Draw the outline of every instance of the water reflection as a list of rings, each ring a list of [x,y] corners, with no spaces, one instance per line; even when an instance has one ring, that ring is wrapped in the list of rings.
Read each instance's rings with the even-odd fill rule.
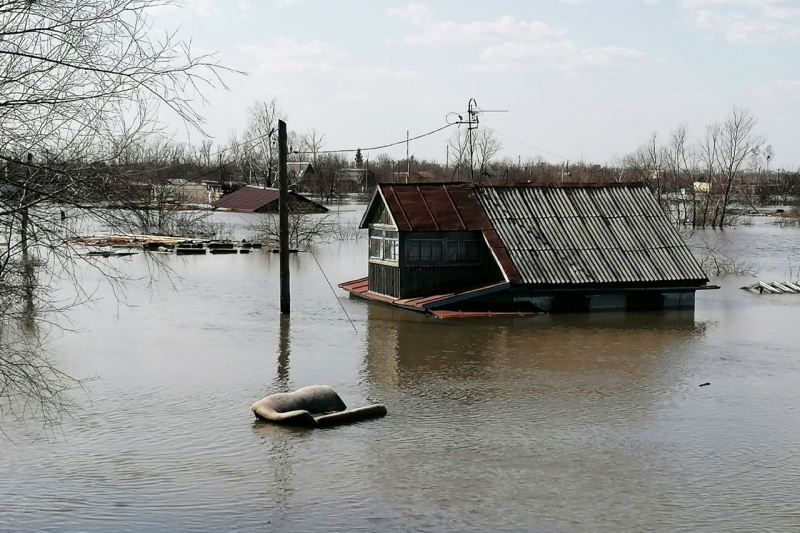
[[[676,346],[702,337],[706,325],[696,322],[692,311],[637,314],[616,313],[492,319],[443,321],[371,303],[368,309],[368,347],[365,365],[370,379],[377,387],[388,391],[395,387],[416,390],[425,394],[448,393],[455,399],[468,403],[508,396],[510,388],[561,393],[572,390],[588,393],[647,387],[647,380],[656,380],[668,375],[671,367],[680,363],[680,354],[673,353]],[[469,383],[469,389],[453,390],[447,383]]]
[[[279,338],[279,343],[278,366],[274,385],[275,392],[289,392],[289,372],[291,343],[290,334],[290,315],[280,315]]]
[[[699,295],[697,314],[578,315],[509,320],[444,321],[353,300],[340,300],[359,329],[355,334],[310,256],[293,258],[293,315],[279,320],[277,256],[263,252],[242,256],[167,258],[182,277],[180,292],[130,288],[130,308],[118,309],[107,291],[96,307],[69,314],[86,331],[57,338],[55,362],[74,375],[101,377],[91,383],[92,400],[75,420],[65,420],[60,442],[13,445],[0,439],[0,531],[196,531],[221,530],[352,531],[654,531],[798,530],[794,493],[800,469],[796,448],[800,435],[800,365],[795,334],[800,298],[758,296],[739,290],[744,280],[724,280],[725,289]],[[381,401],[390,409],[386,418],[337,428],[311,430],[254,423],[249,404],[266,394],[316,383],[331,383],[352,406]],[[332,282],[364,276],[366,242],[322,245],[316,254]],[[764,229],[739,228],[734,242],[764,264],[782,268],[786,257],[761,251]],[[146,274],[143,258],[136,256],[124,267],[133,276]],[[774,231],[787,248],[800,242],[798,231]]]

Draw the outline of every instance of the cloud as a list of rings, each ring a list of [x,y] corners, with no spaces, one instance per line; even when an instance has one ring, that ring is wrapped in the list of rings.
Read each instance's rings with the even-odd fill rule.
[[[389,42],[411,45],[446,45],[466,43],[485,43],[486,47],[480,55],[480,62],[468,68],[474,71],[503,72],[535,68],[543,68],[567,72],[583,68],[620,66],[645,57],[644,52],[620,46],[583,46],[567,38],[565,31],[536,20],[526,21],[510,16],[504,16],[494,20],[468,22],[432,21],[430,12],[424,4],[408,4],[406,8],[389,10],[389,14],[409,22],[415,29],[412,34],[400,39],[394,39]],[[560,0],[573,3],[585,0]]]
[[[543,22],[535,21],[522,21],[510,16],[505,16],[493,21],[484,21],[465,23],[459,23],[450,21],[425,24],[419,33],[411,35],[397,41],[406,44],[455,44],[473,42],[485,42],[515,40],[533,40],[553,36],[564,35],[563,30],[553,29]]]
[[[800,40],[800,8],[792,7],[787,0],[684,0],[682,5],[688,12],[688,23],[696,28],[720,35],[729,42],[750,43],[767,43]]]
[[[409,3],[405,8],[393,8],[388,10],[389,15],[400,19],[413,25],[420,25],[430,20],[432,13],[427,5],[419,3]]]
[[[345,52],[334,48],[328,44],[317,40],[302,42],[286,37],[276,37],[271,40],[269,46],[255,45],[240,45],[236,48],[253,58],[259,64],[255,71],[260,74],[282,74],[302,72],[311,72],[344,75],[355,80],[370,80],[386,78],[403,79],[419,76],[416,72],[411,71],[364,67],[352,68],[343,65],[349,54]]]
[[[155,16],[166,15],[181,14],[199,18],[210,18],[222,16],[222,12],[217,6],[214,0],[181,0],[174,4],[155,4],[147,8],[148,13]]]
[[[481,56],[482,63],[471,68],[476,71],[505,72],[525,69],[540,68],[567,72],[595,68],[605,68],[623,66],[646,57],[644,52],[630,48],[617,46],[603,46],[583,47],[570,40],[560,40],[556,41],[531,43],[512,42],[489,46]]]
[[[302,2],[302,0],[272,0],[272,4],[276,7],[280,8],[287,7],[298,4]]]

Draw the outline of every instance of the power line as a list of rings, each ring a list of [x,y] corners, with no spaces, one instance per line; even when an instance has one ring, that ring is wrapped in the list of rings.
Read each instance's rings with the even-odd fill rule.
[[[220,155],[230,150],[248,145],[262,140],[266,138],[270,138],[275,132],[274,128],[267,133],[263,135],[237,143],[232,144],[213,153],[208,154],[208,158]],[[156,171],[167,170],[181,166],[192,164],[190,163],[178,163],[167,166],[130,173],[126,174],[129,176],[131,175],[144,174]],[[225,163],[225,164],[214,170],[215,171],[232,163]],[[113,165],[118,167],[127,166],[122,164],[118,165]]]
[[[334,296],[351,325],[356,333],[358,335],[358,331],[353,321],[347,312],[344,306],[339,298],[336,294],[335,290],[321,265],[313,251],[314,250],[309,250],[316,263],[324,277]]]
[[[449,123],[444,126],[412,138],[392,143],[374,147],[336,150],[312,151],[300,151],[294,150],[289,153],[293,154],[314,154],[353,153],[359,150],[368,151],[382,149],[399,145],[433,135],[458,123]],[[245,146],[273,136],[274,129],[267,134],[228,146],[216,152],[208,154],[208,158],[220,155],[232,149]],[[190,164],[192,163],[176,163],[176,164],[150,169],[130,172],[125,175],[129,176],[141,175],[170,169]],[[204,174],[194,178],[195,180],[224,168],[234,162],[227,162]],[[119,167],[128,165],[113,165]]]
[[[458,123],[449,123],[444,126],[426,133],[417,136],[392,143],[373,147],[358,148],[354,149],[331,150],[319,151],[315,152],[311,151],[291,151],[295,154],[311,154],[315,153],[318,154],[341,153],[355,152],[359,150],[366,151],[378,150],[403,144],[432,135],[457,124]]]
[[[543,153],[556,157],[565,161],[569,161],[569,158],[559,155],[518,140],[504,134],[494,129],[487,126],[483,127],[505,138]]]

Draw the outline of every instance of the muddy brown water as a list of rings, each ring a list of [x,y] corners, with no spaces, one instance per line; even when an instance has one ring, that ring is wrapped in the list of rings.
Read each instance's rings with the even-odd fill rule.
[[[748,278],[716,278],[723,290],[701,293],[694,313],[607,314],[499,320],[442,321],[333,295],[310,254],[292,257],[293,313],[289,320],[278,319],[278,256],[261,252],[243,256],[172,257],[178,291],[163,279],[150,289],[143,281],[130,283],[124,307],[102,287],[93,306],[75,310],[70,317],[83,331],[62,334],[51,341],[57,363],[74,377],[98,376],[88,384],[90,399],[79,395],[80,418],[67,419],[51,438],[33,441],[38,425],[5,424],[15,443],[0,437],[0,529],[6,531],[679,531],[800,531],[800,320],[800,296],[754,296],[738,289]],[[348,405],[386,403],[390,415],[380,420],[321,430],[282,428],[255,422],[248,405],[267,394],[321,382],[335,387]],[[760,267],[761,279],[788,279],[789,257],[800,266],[800,231],[759,224],[726,232],[727,246]],[[366,241],[319,245],[316,255],[333,283],[363,276],[366,269]],[[132,275],[147,272],[141,256],[119,260]],[[92,272],[85,272],[87,287],[98,282]],[[353,320],[357,333],[342,312],[340,302]]]

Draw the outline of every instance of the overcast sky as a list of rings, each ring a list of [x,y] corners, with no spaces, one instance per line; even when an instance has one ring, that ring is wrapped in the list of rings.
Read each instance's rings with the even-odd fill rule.
[[[759,129],[774,147],[773,167],[800,167],[800,0],[490,0],[472,1],[442,0],[420,3],[367,0],[179,0],[183,8],[160,9],[154,14],[157,26],[177,28],[200,51],[219,51],[223,64],[249,72],[249,76],[226,75],[230,91],[206,92],[210,104],[203,109],[211,136],[224,143],[232,130],[243,130],[247,108],[257,100],[278,99],[292,130],[300,132],[313,128],[325,134],[326,149],[344,149],[385,144],[430,131],[444,124],[447,112],[463,112],[472,97],[485,109],[507,109],[509,113],[485,114],[481,122],[501,134],[504,156],[524,159],[541,156],[555,163],[563,160],[608,163],[641,145],[655,130],[665,136],[678,125],[686,124],[692,137],[700,136],[708,123],[723,119],[734,105],[749,108],[759,120]],[[415,157],[443,160],[451,129],[410,144]],[[396,157],[405,157],[405,146],[385,151]]]

